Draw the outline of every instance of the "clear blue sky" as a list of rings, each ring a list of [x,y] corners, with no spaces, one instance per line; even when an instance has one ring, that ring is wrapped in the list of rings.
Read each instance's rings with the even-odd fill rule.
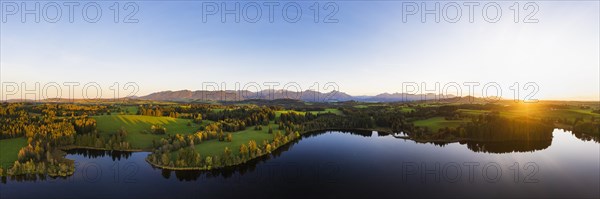
[[[456,23],[448,23],[442,18],[440,23],[435,23],[430,15],[423,24],[418,16],[409,16],[406,24],[402,20],[402,1],[373,1],[336,2],[339,11],[334,17],[339,23],[321,23],[329,11],[322,8],[326,2],[320,2],[320,23],[313,23],[313,12],[309,7],[314,1],[300,4],[303,14],[298,23],[287,23],[282,16],[283,1],[275,9],[274,22],[269,24],[267,7],[263,6],[261,20],[255,24],[242,20],[235,24],[233,16],[227,16],[227,23],[222,23],[220,16],[209,16],[204,24],[202,20],[202,2],[188,1],[152,1],[137,3],[139,11],[135,16],[139,23],[113,23],[113,13],[109,8],[113,2],[101,3],[102,15],[98,23],[86,23],[81,14],[83,4],[75,8],[74,23],[68,22],[66,6],[62,8],[62,18],[56,23],[48,23],[42,18],[40,23],[35,23],[30,15],[25,23],[21,23],[21,15],[9,15],[0,28],[1,82],[25,82],[29,85],[39,81],[42,85],[48,82],[98,82],[107,94],[111,82],[136,82],[141,89],[137,95],[143,95],[162,90],[200,90],[203,82],[227,82],[228,89],[233,89],[234,82],[282,82],[298,82],[305,90],[313,83],[337,82],[341,91],[356,95],[370,95],[385,92],[401,92],[401,82],[427,82],[430,86],[434,83],[462,82],[498,82],[503,88],[503,96],[510,97],[509,87],[514,83],[536,82],[540,89],[536,97],[543,99],[575,99],[598,100],[600,79],[599,1],[567,2],[537,2],[539,10],[534,16],[539,23],[522,23],[523,18],[532,10],[523,10],[524,2],[520,2],[520,23],[513,22],[513,13],[509,8],[514,2],[501,3],[502,15],[498,23],[487,23],[481,15],[483,3],[475,9],[474,22],[469,24],[467,7],[462,7],[462,19]],[[121,8],[120,20],[129,12]],[[48,2],[41,2],[42,7]]]

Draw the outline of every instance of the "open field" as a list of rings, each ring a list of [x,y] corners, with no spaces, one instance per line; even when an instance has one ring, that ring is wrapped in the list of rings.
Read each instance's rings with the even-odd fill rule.
[[[288,110],[284,110],[280,111],[275,111],[275,115],[278,119],[282,113],[287,113],[291,112],[304,115],[307,112],[302,111]]]
[[[328,108],[323,111],[309,111],[314,114],[323,113],[332,113],[338,115],[343,115],[343,114],[340,110],[332,108]]]
[[[199,144],[195,145],[195,150],[200,153],[202,157],[217,155],[222,155],[225,147],[229,147],[232,153],[236,155],[239,154],[240,145],[245,144],[247,147],[250,140],[255,140],[257,144],[262,144],[264,140],[269,140],[269,141],[273,139],[273,134],[269,134],[268,131],[269,127],[263,126],[262,130],[256,130],[252,127],[247,127],[245,130],[232,133],[233,138],[231,142],[218,141],[217,139],[213,139],[208,141],[205,141]],[[277,125],[271,122],[269,126],[271,126],[274,132],[279,131]]]
[[[137,112],[139,108],[137,107],[139,106],[126,106],[122,107],[123,110],[122,114],[131,115],[135,115]]]
[[[401,112],[406,113],[413,111],[415,111],[415,109],[410,107],[400,107]]]
[[[434,132],[437,132],[438,130],[439,129],[447,127],[454,128],[459,126],[464,123],[468,122],[468,120],[447,120],[443,117],[433,117],[423,120],[418,120],[414,122],[415,127],[416,126],[427,127]]]
[[[328,108],[322,111],[301,111],[289,110],[275,111],[276,117],[278,117],[282,114],[280,113],[285,113],[292,112],[300,114],[306,114],[306,112],[309,112],[313,114],[326,113],[332,113],[338,115],[343,115],[343,114],[340,110],[333,108]]]
[[[490,113],[491,111],[484,110],[480,110],[464,109],[459,109],[458,108],[457,113],[467,116],[476,116],[487,113]]]
[[[538,119],[545,118],[552,118],[571,119],[581,118],[587,120],[593,117],[600,118],[600,114],[593,113],[591,109],[583,109],[575,107],[571,107],[562,109],[550,109],[545,107],[541,107],[534,105],[522,105],[517,108],[512,108],[500,111],[499,112],[501,116],[509,118],[526,117],[534,118]],[[482,110],[462,109],[458,109],[457,112],[463,115],[470,116],[476,116],[487,113],[492,112],[489,110]]]
[[[524,116],[534,118],[555,118],[568,119],[572,120],[577,118],[581,118],[587,120],[591,118],[591,117],[595,117],[600,118],[600,114],[594,113],[590,110],[575,108],[559,109],[547,110],[536,107],[526,108],[515,109],[503,111],[500,112],[500,115],[510,118],[520,117]]]
[[[24,137],[20,137],[18,138],[4,139],[0,140],[0,167],[5,168],[9,167],[8,166],[8,165],[12,165],[17,159],[17,157],[19,150],[27,145],[27,141]]]
[[[148,133],[152,125],[161,125],[167,129],[167,134],[175,135],[176,134],[189,134],[194,133],[199,129],[201,125],[196,124],[191,121],[192,120],[167,117],[159,117],[135,115],[107,115],[103,116],[94,116],[97,122],[97,128],[101,135],[109,135],[115,133],[122,127],[127,131],[127,141],[135,148],[147,148],[152,146],[152,140],[157,140],[162,137],[166,137],[168,135],[157,135]],[[203,125],[207,124],[211,121],[203,121]],[[189,122],[191,125],[187,126]]]

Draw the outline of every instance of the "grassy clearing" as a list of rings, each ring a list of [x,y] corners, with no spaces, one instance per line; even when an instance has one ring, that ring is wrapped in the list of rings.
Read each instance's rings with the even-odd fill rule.
[[[528,106],[526,105],[522,105],[516,108],[500,111],[500,115],[504,117],[511,118],[527,117],[540,119],[543,118],[563,118],[572,120],[578,118],[583,118],[584,120],[588,120],[592,117],[600,118],[600,114],[593,113],[591,109],[567,108],[569,109],[547,109],[546,107],[542,107],[533,105]],[[456,111],[464,115],[472,116],[476,116],[487,113],[489,113],[492,111],[484,110],[459,109]]]
[[[309,111],[314,114],[323,113],[332,113],[338,115],[343,115],[343,114],[340,110],[332,108],[328,108],[323,111]]]
[[[118,114],[127,115],[135,115],[137,112],[139,108],[138,106],[126,106],[122,107],[122,112]]]
[[[126,109],[128,114],[132,114],[132,115],[136,114],[139,108],[138,106],[128,106],[124,109]]]
[[[514,109],[506,111],[501,111],[499,115],[511,118],[521,117],[540,118],[561,118],[568,119],[572,120],[578,118],[582,118],[588,121],[592,117],[600,118],[600,114],[592,113],[592,110],[584,109],[573,108],[565,109],[557,109],[551,110],[535,107],[523,107],[525,108]]]
[[[17,156],[20,149],[23,147],[27,146],[27,140],[23,137],[18,138],[4,139],[0,140],[0,167],[7,168],[13,163],[17,160]]]
[[[307,112],[302,111],[288,110],[284,110],[280,111],[275,111],[275,115],[278,119],[282,113],[287,113],[291,112],[304,115]]]
[[[438,130],[439,129],[447,127],[452,128],[458,127],[461,124],[468,122],[468,120],[447,120],[443,117],[433,117],[423,120],[419,120],[414,122],[415,127],[416,126],[427,127],[434,132],[437,132]]]
[[[307,111],[310,112],[313,114],[326,113],[332,113],[338,115],[343,115],[343,114],[340,110],[333,108],[328,108],[321,111]],[[275,111],[276,117],[278,117],[283,113],[293,112],[299,114],[306,114],[306,111],[302,111],[288,110],[283,110],[281,111]]]
[[[409,112],[417,110],[416,109],[408,107],[400,107],[400,111],[404,113],[408,113]]]
[[[161,125],[167,129],[167,134],[175,135],[176,134],[189,134],[194,133],[202,126],[192,122],[188,119],[184,119],[165,117],[159,117],[135,115],[109,115],[105,116],[93,116],[97,121],[98,129],[101,134],[107,136],[116,132],[122,127],[126,129],[128,133],[127,140],[133,147],[142,149],[152,147],[152,140],[157,140],[163,137],[167,137],[167,135],[158,135],[147,133],[150,129],[152,125]],[[211,122],[209,121],[203,121],[203,126]],[[190,122],[191,126],[186,125]]]
[[[485,110],[479,110],[463,109],[459,109],[456,111],[460,114],[466,115],[469,116],[477,116],[483,114],[488,113],[491,111]]]
[[[576,118],[580,117],[585,119],[589,119],[591,117],[600,117],[600,114],[594,113],[592,113],[592,110],[586,109],[579,109],[574,108],[570,109],[566,109],[552,110],[547,111],[550,117],[559,117]]]
[[[252,127],[247,127],[245,130],[232,133],[232,142],[227,142],[219,141],[215,139],[203,142],[195,146],[195,150],[200,153],[202,157],[217,155],[221,155],[224,151],[225,147],[229,147],[233,154],[237,155],[239,154],[239,150],[242,144],[248,145],[249,140],[255,140],[257,144],[262,144],[264,140],[273,140],[273,134],[268,134],[268,127],[263,126],[262,130],[256,130]],[[278,125],[271,122],[269,126],[273,127],[273,132],[278,132]]]

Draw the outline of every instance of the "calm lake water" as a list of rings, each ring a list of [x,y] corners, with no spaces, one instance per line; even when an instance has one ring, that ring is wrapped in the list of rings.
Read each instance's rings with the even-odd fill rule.
[[[67,158],[75,160],[77,165],[75,175],[66,178],[4,179],[0,185],[0,198],[191,198],[361,198],[442,197],[487,197],[600,198],[600,144],[592,141],[582,141],[569,132],[554,129],[552,142],[544,142],[508,144],[504,143],[455,143],[443,145],[410,141],[397,138],[392,135],[380,135],[376,132],[347,132],[331,131],[311,134],[274,152],[271,156],[240,166],[212,172],[178,171],[168,171],[154,168],[145,162],[147,152],[119,153],[78,150],[69,152]]]

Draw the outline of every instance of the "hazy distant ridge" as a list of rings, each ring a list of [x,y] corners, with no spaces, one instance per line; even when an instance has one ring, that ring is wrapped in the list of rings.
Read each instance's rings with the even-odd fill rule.
[[[255,92],[245,90],[241,91],[200,91],[181,90],[177,91],[165,91],[157,92],[144,96],[139,97],[139,99],[163,101],[229,101],[255,99],[265,99],[269,100],[278,99],[298,99],[303,101],[314,102],[351,101],[349,100],[371,102],[387,102],[406,101],[429,100],[456,97],[454,96],[448,96],[444,97],[432,93],[428,94],[417,94],[419,95],[400,93],[384,93],[373,96],[352,96],[343,92],[329,92],[325,93],[308,90],[300,92],[285,90],[266,90]]]

